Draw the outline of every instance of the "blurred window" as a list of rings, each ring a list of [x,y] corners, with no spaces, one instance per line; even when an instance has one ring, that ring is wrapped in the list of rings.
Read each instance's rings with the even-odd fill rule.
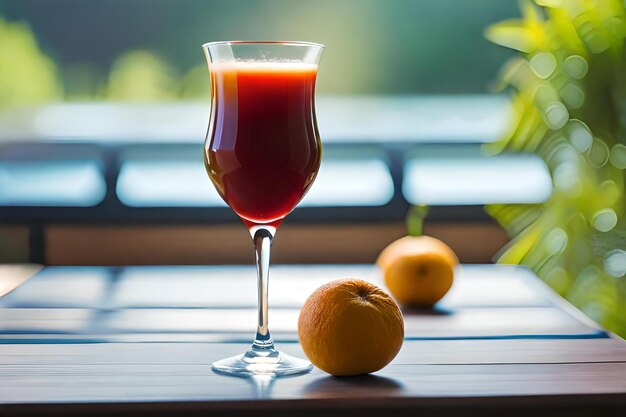
[[[233,38],[284,38],[305,39],[326,44],[318,79],[317,117],[325,149],[321,172],[300,206],[309,214],[323,208],[319,216],[333,220],[343,209],[365,207],[370,219],[399,220],[411,203],[458,207],[496,202],[541,202],[550,196],[551,181],[543,162],[529,155],[486,157],[480,149],[503,134],[510,120],[507,97],[486,93],[510,51],[491,45],[483,37],[483,29],[489,24],[518,14],[516,1],[482,0],[473,2],[396,0],[384,2],[374,0],[320,1],[259,0],[154,2],[150,0],[92,2],[23,0],[19,2],[0,0],[0,38],[6,47],[0,48],[0,93],[0,144],[0,207],[4,207],[3,222],[26,221],[31,214],[53,221],[57,215],[70,222],[75,218],[132,221],[134,209],[154,209],[170,222],[185,219],[189,212],[180,209],[207,208],[206,221],[225,206],[205,174],[201,151],[209,113],[210,82],[200,45],[206,41]],[[20,207],[49,208],[70,206],[83,211],[21,211]]]
[[[103,200],[106,191],[106,187],[97,161],[89,160],[59,160],[51,161],[0,161],[0,205],[13,206],[69,206],[88,207],[95,206]]]

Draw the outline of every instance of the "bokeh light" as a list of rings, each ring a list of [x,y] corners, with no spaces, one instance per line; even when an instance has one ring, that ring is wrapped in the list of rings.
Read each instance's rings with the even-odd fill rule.
[[[616,214],[614,210],[609,208],[605,208],[596,212],[593,216],[591,222],[594,228],[601,232],[607,232],[613,229],[617,224],[618,219]]]
[[[626,250],[619,249],[615,249],[615,250],[608,252],[605,258],[604,263],[604,267],[607,273],[614,277],[619,278],[623,278],[626,274]]]

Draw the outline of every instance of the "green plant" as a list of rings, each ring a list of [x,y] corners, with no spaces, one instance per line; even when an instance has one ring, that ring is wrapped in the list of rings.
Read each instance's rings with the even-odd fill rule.
[[[552,176],[555,191],[547,202],[536,205],[491,205],[486,210],[510,233],[511,241],[498,255],[498,262],[527,265],[558,292],[566,297],[594,319],[622,335],[626,335],[626,247],[625,191],[626,144],[626,66],[624,43],[626,36],[626,14],[621,0],[536,0],[521,3],[523,18],[497,23],[486,30],[486,37],[497,44],[517,50],[521,53],[507,63],[502,72],[500,88],[511,88],[514,120],[508,133],[485,149],[490,152],[534,152],[544,160]]]
[[[151,52],[142,50],[133,50],[122,54],[115,61],[110,72],[108,83],[105,92],[105,99],[113,101],[172,101],[177,98],[178,80],[171,65],[159,56]]]
[[[0,16],[0,109],[16,106],[41,103],[59,98],[63,94],[55,63],[41,51],[29,26],[23,23],[11,23],[4,20]]]

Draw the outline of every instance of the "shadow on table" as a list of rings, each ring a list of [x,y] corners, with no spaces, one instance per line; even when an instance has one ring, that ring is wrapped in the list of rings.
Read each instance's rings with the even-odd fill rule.
[[[314,397],[321,397],[344,396],[349,392],[361,393],[365,391],[379,395],[387,396],[399,392],[403,389],[403,384],[395,379],[374,375],[361,375],[357,376],[340,377],[328,376],[317,379],[306,385],[304,388],[305,393]]]
[[[404,316],[411,316],[409,315],[418,316],[445,316],[455,314],[454,310],[447,308],[441,307],[436,305],[432,307],[425,307],[405,306],[401,308],[401,310]]]

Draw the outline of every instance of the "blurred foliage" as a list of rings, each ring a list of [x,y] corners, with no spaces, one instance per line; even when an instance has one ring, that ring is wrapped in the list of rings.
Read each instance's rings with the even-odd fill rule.
[[[79,63],[66,66],[60,70],[51,58],[45,55],[40,49],[31,28],[23,22],[10,23],[0,18],[0,109],[63,100],[96,100],[101,99],[122,102],[141,102],[172,101],[181,99],[192,100],[207,100],[210,96],[210,85],[205,64],[195,67],[181,76],[170,63],[154,52],[143,50],[131,50],[120,55],[113,63],[108,74],[102,74],[98,68],[86,63]]]
[[[56,66],[50,58],[41,52],[34,36],[28,25],[21,23],[9,23],[0,17],[0,109],[20,105],[45,102],[61,98],[62,90]]]
[[[207,76],[207,67],[204,65],[199,65],[188,71],[181,79],[179,89],[179,98],[186,100],[205,100],[210,98],[210,83]]]
[[[625,193],[626,141],[626,64],[624,42],[626,35],[626,18],[623,1],[619,0],[537,0],[521,2],[523,18],[494,24],[486,32],[487,39],[501,45],[521,52],[504,66],[499,88],[511,88],[514,117],[510,132],[486,149],[494,154],[505,151],[533,152],[544,159],[552,175],[554,190],[550,199],[541,205],[491,205],[487,211],[504,226],[513,239],[498,255],[499,262],[528,265],[551,286],[594,319],[622,336],[626,335],[626,245]]]
[[[196,66],[205,65],[200,44],[214,40],[241,39],[298,39],[327,44],[316,90],[321,94],[466,94],[485,93],[489,81],[493,79],[501,63],[513,54],[510,50],[491,46],[482,35],[483,28],[488,24],[516,14],[516,0],[476,0],[470,1],[448,0],[315,0],[116,0],[94,1],[58,0],[0,0],[0,14],[13,21],[28,21],[47,52],[54,57],[61,71],[78,63],[88,63],[105,79],[115,60],[126,51],[138,49],[152,51],[175,65],[181,76]],[[459,48],[459,39],[463,40],[463,47]]]
[[[115,101],[169,101],[175,99],[178,81],[175,76],[174,71],[163,59],[148,51],[130,51],[120,56],[115,62],[111,70],[105,94],[105,98]]]
[[[56,0],[0,0],[0,15],[12,22],[28,22],[45,53],[54,59],[62,87],[62,96],[50,99],[91,101],[105,99],[131,101],[186,99],[206,100],[209,84],[200,44],[213,40],[240,39],[302,39],[327,44],[316,89],[319,94],[468,94],[485,93],[489,81],[493,79],[501,62],[512,55],[512,51],[492,47],[481,34],[486,24],[516,14],[516,0],[477,0],[470,2],[454,0],[341,0],[177,0],[118,0],[96,1]],[[108,85],[112,75],[124,57],[124,74],[115,76],[115,87]],[[137,84],[126,84],[144,70],[148,75]],[[30,71],[30,62],[15,61],[17,65]],[[136,52],[144,52],[152,56],[129,59]],[[25,104],[38,102],[22,94]],[[5,98],[0,98],[5,107],[11,106]],[[463,48],[459,48],[458,39],[463,39]],[[11,84],[12,76],[3,80]],[[173,83],[166,80],[173,76]]]
[[[181,99],[192,100],[208,100],[210,96],[210,84],[206,65],[197,66],[181,76],[177,72],[174,66],[154,52],[143,50],[134,50],[122,54],[114,63],[109,74],[107,85],[104,90],[103,99],[120,102],[154,102],[173,101]]]

